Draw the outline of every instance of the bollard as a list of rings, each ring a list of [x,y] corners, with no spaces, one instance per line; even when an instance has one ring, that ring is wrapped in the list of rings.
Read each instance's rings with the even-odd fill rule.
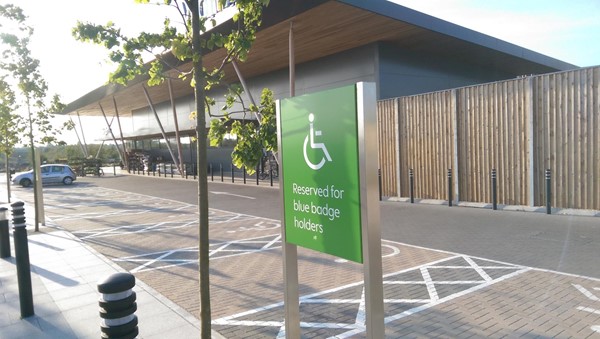
[[[113,164],[113,175],[116,176],[116,165]]]
[[[213,165],[214,164],[210,163],[209,168],[211,177],[211,181],[214,181],[214,178]]]
[[[222,163],[218,164],[220,165],[220,170],[221,182],[224,182],[224,172],[223,168]]]
[[[25,318],[34,315],[34,313],[30,266],[28,244],[24,206],[24,202],[16,202],[11,204],[13,217],[13,233],[15,253],[17,273],[21,318]]]
[[[273,170],[271,166],[269,168],[270,184],[271,188],[273,185]]]
[[[243,183],[246,184],[246,168],[247,167],[243,166]]]
[[[256,169],[256,184],[258,187],[259,183],[259,176],[260,164],[261,163],[257,164]],[[264,172],[264,167],[263,170]]]
[[[450,169],[448,169],[448,189],[447,187],[448,195],[448,206],[451,207],[452,205],[452,170]]]
[[[135,277],[129,273],[115,273],[99,281],[97,285],[98,290],[101,294],[99,300],[101,323],[101,338],[133,338],[137,337],[139,333],[138,324],[138,319],[134,312],[137,310],[136,293],[132,290],[135,285]]]
[[[493,210],[497,210],[497,184],[496,171],[497,170],[493,169],[491,171],[491,182],[492,188],[491,186],[492,202],[492,208]]]
[[[414,203],[414,178],[413,169],[409,169],[409,186],[410,202],[413,203]]]
[[[192,164],[193,179],[196,180],[197,170],[197,163],[196,163]]]
[[[6,258],[11,256],[10,242],[9,231],[8,209],[4,207],[0,207],[0,258]]]
[[[379,197],[379,201],[382,201],[382,184],[381,169],[378,169],[378,179]]]
[[[545,170],[546,194],[546,212],[547,214],[551,214],[551,172],[550,168]]]
[[[188,169],[188,165],[186,164],[184,164],[184,168],[183,166],[185,173],[185,179],[188,179],[188,174],[189,170]]]
[[[171,178],[175,177],[173,175],[173,165],[174,164],[170,163]]]
[[[234,173],[234,166],[235,165],[231,164],[231,179],[232,181],[230,182],[234,183],[235,182]]]
[[[166,163],[163,163],[163,170],[164,176],[166,179],[167,175],[167,172]]]

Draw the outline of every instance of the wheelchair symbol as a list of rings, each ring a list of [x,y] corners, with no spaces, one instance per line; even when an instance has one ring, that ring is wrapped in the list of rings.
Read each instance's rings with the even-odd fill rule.
[[[332,161],[332,160],[326,147],[324,143],[315,143],[314,140],[315,136],[321,136],[321,131],[315,131],[313,123],[314,121],[314,114],[310,113],[308,118],[309,120],[309,135],[307,135],[305,139],[303,148],[304,152],[304,158],[306,163],[310,168],[314,170],[318,170],[324,165],[326,161]],[[310,140],[310,148],[315,149],[320,149],[324,152],[324,157],[316,164],[312,163],[309,159],[307,153],[307,146],[309,143]]]

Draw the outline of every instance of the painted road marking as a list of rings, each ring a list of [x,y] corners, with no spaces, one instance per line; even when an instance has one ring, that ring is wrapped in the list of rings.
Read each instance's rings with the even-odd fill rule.
[[[583,311],[595,314],[599,314],[600,316],[600,310],[594,309],[592,308],[579,306],[578,308],[577,306],[577,310]]]
[[[138,266],[130,270],[131,273],[144,272],[156,270],[162,270],[166,268],[185,265],[198,265],[198,246],[179,249],[174,249],[112,259],[117,262],[138,264]],[[243,255],[263,252],[281,248],[281,235],[277,234],[239,240],[235,240],[211,244],[209,246],[209,256],[212,260],[228,258]],[[238,248],[241,244],[242,250]]]
[[[86,240],[96,238],[110,237],[151,232],[155,232],[170,231],[174,229],[196,226],[198,222],[196,218],[192,220],[178,222],[174,221],[144,224],[131,225],[116,227],[104,228],[89,230],[77,231],[71,232],[75,235],[79,237],[83,240]]]
[[[572,284],[573,288],[574,287],[585,296],[590,300],[596,302],[600,302],[600,298],[598,297],[587,289],[580,285],[576,284]],[[578,306],[576,309],[580,311],[596,314],[600,315],[600,310],[589,307],[582,306]],[[592,331],[600,333],[600,325],[595,325],[590,327]],[[592,288],[595,290],[600,290],[600,288],[596,287]]]
[[[498,262],[488,261],[484,265],[479,257],[475,262],[471,257],[457,255],[469,265],[450,264],[445,260],[438,265],[431,265],[418,270],[424,281],[406,280],[384,281],[386,285],[421,285],[427,292],[428,299],[392,295],[384,301],[388,304],[392,303],[414,305],[409,308],[385,318],[386,323],[408,316],[460,296],[480,289],[530,270],[546,272],[596,281],[600,280],[583,276],[542,269],[528,268]],[[65,207],[63,192],[55,189],[47,201],[51,204],[53,213],[58,217],[52,219],[60,220],[64,216],[59,209],[71,209],[76,205],[84,207],[99,208],[108,207],[112,208],[134,206],[130,210],[138,213],[150,210],[169,211],[177,210],[182,211],[189,208],[195,210],[195,206],[165,199],[107,189],[86,189],[79,192],[77,199],[70,199],[79,203]],[[355,305],[356,314],[353,320],[342,324],[327,322],[303,322],[302,327],[337,329],[342,329],[346,331],[335,336],[341,338],[364,332],[364,316],[361,312],[361,306],[364,302],[364,297],[353,299],[331,299],[323,298],[303,299],[302,305],[323,304]],[[138,271],[155,269],[154,266],[168,264],[197,264],[197,248],[173,250],[155,254],[153,258],[138,258]],[[219,222],[259,220],[254,226],[246,228],[250,230],[272,229],[280,226],[273,224],[260,224],[261,221],[274,222],[273,220],[211,209],[210,213],[215,215]],[[447,281],[434,277],[435,268],[464,270],[467,266],[476,271],[482,279],[473,279],[472,275],[467,279]],[[467,289],[445,296],[439,294],[438,286],[453,284]],[[591,301],[598,301],[598,297],[592,291],[600,291],[600,287],[587,289],[579,285],[572,285]],[[222,246],[211,252],[217,259],[233,253]],[[576,310],[596,315],[600,313],[600,308],[581,305]],[[280,319],[268,320],[259,322],[278,327],[280,334],[284,325]],[[256,322],[234,316],[228,317],[233,321],[239,321],[249,326],[256,326]],[[280,241],[273,238],[270,242],[262,243],[262,247],[274,246]],[[451,254],[451,252],[429,249],[417,246],[405,245],[410,247]],[[175,255],[196,256],[192,259],[171,258]],[[485,271],[489,269],[496,269],[495,280]],[[592,325],[591,330],[600,334],[600,325]],[[245,250],[238,250],[238,255],[253,252]],[[504,270],[506,274],[498,277],[498,270]],[[431,287],[435,288],[438,300],[434,302],[435,296]],[[93,201],[104,196],[104,201]],[[426,279],[425,275],[429,275],[430,282]],[[509,266],[501,266],[496,264],[505,264]],[[245,231],[241,227],[237,231]],[[68,194],[73,193],[70,188]],[[81,203],[82,199],[87,203]],[[362,284],[360,290],[362,296]]]
[[[426,267],[420,267],[420,272],[423,277],[428,293],[430,297],[430,300],[435,301],[439,300],[435,286],[428,271]]]
[[[197,265],[198,251],[198,246],[179,249],[172,249],[112,259],[116,262],[131,263],[140,265],[130,270],[131,273],[152,271],[153,270],[162,270],[169,267],[188,265]],[[257,253],[281,248],[281,234],[269,235],[210,244],[209,247],[209,257],[214,260]],[[86,240],[94,237],[115,236],[127,233],[120,231],[109,233],[98,233],[80,238]],[[381,256],[386,257],[399,254],[399,250],[396,246],[386,245],[391,249],[391,253]],[[472,282],[453,282],[447,282],[448,284],[465,283],[478,283],[482,281]],[[159,229],[155,228],[147,231],[159,231]],[[77,234],[85,234],[85,232],[74,232]],[[469,266],[461,266],[462,269]],[[142,231],[133,233],[144,233]]]
[[[384,293],[387,286],[402,284],[408,284],[426,287],[429,297],[424,299],[421,294],[414,294],[413,289],[408,289],[403,292],[396,291],[394,297],[384,299],[385,304],[396,304],[401,312],[385,317],[385,324],[420,312],[437,305],[444,303],[494,284],[514,277],[530,270],[530,268],[514,265],[506,266],[490,260],[477,259],[478,264],[470,257],[462,255],[455,256],[438,260],[427,264],[384,275]],[[316,322],[300,322],[301,328],[347,330],[336,334],[334,338],[346,338],[365,332],[364,295],[363,281],[300,297],[300,305],[323,304],[356,305],[356,313],[352,320],[346,323]],[[273,309],[283,308],[283,301],[214,320],[213,325],[220,326],[279,327],[278,338],[285,338],[285,333],[283,319],[267,319]],[[444,268],[450,276],[471,276],[468,272],[476,272],[481,276],[481,280],[435,280],[429,272]],[[327,298],[328,295],[335,295],[344,290],[350,290],[360,288],[360,297],[355,299],[345,299]],[[439,290],[445,285],[464,285],[462,290],[458,289],[453,293],[448,294],[440,298]],[[496,270],[500,266],[505,272],[493,280],[485,270]],[[422,280],[402,280],[408,276],[413,277],[418,273],[422,276]],[[263,319],[260,321],[247,320],[250,315]],[[322,318],[327,319],[325,314]]]
[[[600,298],[599,298],[588,290],[580,285],[576,284],[572,284],[572,286],[573,286],[585,296],[589,299],[593,301],[600,301]]]
[[[220,192],[210,191],[210,193],[217,195],[226,195],[231,196],[238,197],[242,198],[255,200],[256,198],[254,197],[242,195],[234,194],[226,192]]]

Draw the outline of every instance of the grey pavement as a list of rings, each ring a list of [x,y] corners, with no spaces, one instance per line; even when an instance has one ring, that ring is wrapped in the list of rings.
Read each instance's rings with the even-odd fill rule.
[[[28,215],[28,235],[34,310],[35,315],[25,318],[21,318],[14,246],[11,233],[11,257],[0,259],[0,338],[100,338],[100,322],[98,301],[97,282],[111,274],[125,271],[68,232],[49,227],[41,227],[40,232],[32,232],[32,216]],[[199,320],[141,281],[137,280],[135,290],[137,297],[140,338],[183,338],[198,337],[200,332]],[[33,210],[26,205],[26,213]],[[213,337],[222,337],[214,331]]]

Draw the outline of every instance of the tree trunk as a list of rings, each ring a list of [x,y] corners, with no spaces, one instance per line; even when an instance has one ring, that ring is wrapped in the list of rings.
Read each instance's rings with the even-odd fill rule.
[[[202,55],[200,35],[200,21],[198,0],[190,0],[188,4],[192,14],[192,50],[194,51],[193,62],[193,74],[195,85],[194,89],[196,114],[197,156],[198,186],[199,237],[199,270],[200,304],[201,338],[211,338],[211,316],[209,266],[209,229],[208,206],[207,160],[207,138],[204,99],[204,91],[205,83],[202,70]]]
[[[33,119],[29,99],[27,96],[26,101],[28,110],[29,128],[29,134],[28,132],[31,154],[32,166],[33,174],[32,172],[33,179],[34,201],[34,208],[35,212],[34,223],[34,231],[39,232],[40,217],[38,213],[40,202],[40,198],[38,194],[38,185],[40,185],[40,179],[37,175],[37,166],[39,166],[36,161],[34,140],[33,133]]]

